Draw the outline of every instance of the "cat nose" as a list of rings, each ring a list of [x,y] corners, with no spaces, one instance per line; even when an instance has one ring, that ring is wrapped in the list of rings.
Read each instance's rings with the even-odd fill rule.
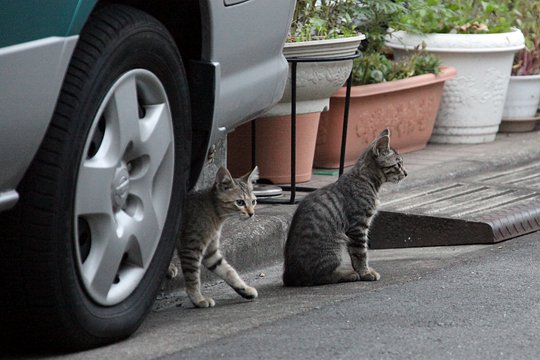
[[[407,171],[406,173],[405,169],[402,169],[402,171],[405,177],[407,176]]]

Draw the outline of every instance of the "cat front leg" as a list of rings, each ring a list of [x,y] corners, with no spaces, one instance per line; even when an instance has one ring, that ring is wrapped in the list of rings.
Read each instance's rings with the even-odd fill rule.
[[[203,259],[203,263],[209,270],[213,272],[221,278],[241,296],[247,299],[257,299],[258,293],[256,289],[247,285],[239,276],[235,269],[224,259],[219,250],[211,247]]]
[[[199,308],[215,307],[215,302],[213,299],[205,297],[201,294],[200,271],[200,265],[201,261],[194,251],[189,249],[184,249],[178,252],[184,277],[185,286],[185,290],[192,303]]]
[[[352,232],[347,234],[351,240],[348,245],[349,254],[350,254],[353,267],[360,276],[360,280],[365,281],[376,281],[380,279],[380,274],[368,265],[368,259],[367,232],[363,231],[360,229],[356,232]]]

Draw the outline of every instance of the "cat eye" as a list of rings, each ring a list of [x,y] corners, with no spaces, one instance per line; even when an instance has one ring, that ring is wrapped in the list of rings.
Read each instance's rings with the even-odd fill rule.
[[[235,202],[237,206],[243,206],[245,205],[245,201],[243,200],[236,200]]]
[[[257,201],[256,200],[252,200],[252,204],[253,206],[256,205]]]

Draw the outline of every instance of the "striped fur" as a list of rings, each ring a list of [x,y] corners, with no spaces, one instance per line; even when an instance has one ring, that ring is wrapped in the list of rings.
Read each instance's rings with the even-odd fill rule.
[[[402,163],[402,157],[390,147],[390,130],[386,129],[378,136],[360,157],[352,169],[333,183],[312,193],[301,202],[292,220],[284,250],[284,266],[283,281],[286,286],[306,286],[363,280],[374,281],[379,279],[380,275],[368,265],[368,230],[377,208],[379,189],[384,182],[399,182],[407,175]]]
[[[256,289],[245,284],[232,266],[227,263],[220,251],[220,239],[222,226],[226,218],[242,213],[250,217],[254,215],[256,199],[252,192],[253,188],[252,183],[259,176],[257,167],[241,178],[233,179],[227,169],[221,167],[216,176],[215,184],[210,189],[189,193],[183,211],[183,220],[181,234],[176,245],[184,277],[186,292],[193,304],[197,307],[212,307],[216,304],[213,299],[201,295],[200,268],[201,264],[224,280],[239,294],[246,299],[254,299],[258,295]],[[176,267],[171,263],[168,274],[174,273]]]

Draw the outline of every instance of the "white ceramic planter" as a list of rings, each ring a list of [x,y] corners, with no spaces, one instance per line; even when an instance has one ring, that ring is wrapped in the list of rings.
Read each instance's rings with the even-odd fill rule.
[[[296,97],[297,95],[296,108],[297,114],[302,114],[327,111],[329,107],[329,98],[334,93],[345,83],[352,69],[352,60],[345,61],[331,61],[297,64]],[[283,52],[286,57],[311,57],[324,58],[353,55],[366,35],[360,35],[355,37],[292,43],[286,43]],[[289,66],[289,74],[286,87],[281,101],[266,112],[263,116],[267,117],[289,115],[291,111],[291,66]]]
[[[506,96],[514,53],[524,47],[524,38],[522,32],[516,29],[510,33],[488,34],[437,34],[417,35],[401,31],[394,31],[391,37],[387,37],[387,45],[393,49],[396,57],[405,56],[408,50],[412,50],[420,44],[425,43],[427,51],[435,54],[440,57],[444,65],[455,67],[459,73],[456,78],[446,81],[443,95],[434,130],[430,141],[437,143],[479,143],[493,141],[501,123],[503,107]]]
[[[527,76],[511,76],[506,99],[503,111],[503,119],[500,127],[500,131],[505,132],[520,132],[533,130],[538,119],[536,116],[537,110],[540,103],[540,75],[529,75]]]

